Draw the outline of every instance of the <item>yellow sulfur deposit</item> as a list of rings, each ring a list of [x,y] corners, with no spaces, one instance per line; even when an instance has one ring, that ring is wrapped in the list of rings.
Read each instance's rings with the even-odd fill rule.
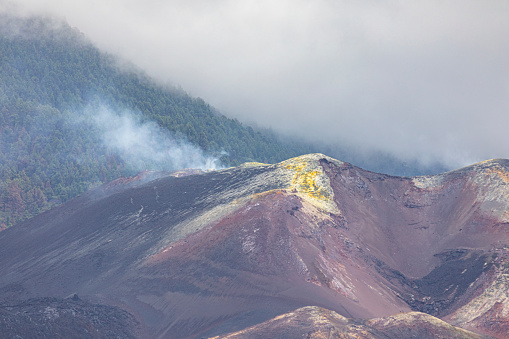
[[[287,189],[296,191],[298,196],[309,202],[316,207],[331,213],[338,214],[340,213],[333,199],[334,195],[328,176],[324,173],[319,161],[319,159],[328,157],[320,154],[311,154],[290,159],[279,164],[283,168],[292,172],[293,176],[291,182],[291,186]]]
[[[503,182],[508,183],[509,183],[509,172],[505,171],[502,167],[498,166],[496,166],[486,170],[486,174],[489,175],[494,175],[499,177]]]

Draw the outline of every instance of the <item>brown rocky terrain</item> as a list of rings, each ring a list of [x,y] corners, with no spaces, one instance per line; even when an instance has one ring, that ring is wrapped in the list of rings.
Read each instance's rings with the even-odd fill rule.
[[[409,312],[386,317],[366,320],[362,319],[350,319],[343,317],[336,312],[314,306],[307,306],[279,316],[265,322],[234,333],[216,337],[212,339],[257,338],[341,338],[367,338],[371,339],[384,338],[416,338],[479,339],[483,336],[453,326],[432,316],[418,312]]]
[[[145,173],[136,178],[120,180],[92,191],[24,223],[0,232],[0,305],[17,305],[34,298],[56,298],[60,301],[76,293],[86,304],[113,307],[112,325],[118,324],[116,310],[129,312],[137,321],[126,321],[127,331],[135,336],[169,338],[226,336],[250,333],[256,338],[259,328],[274,333],[273,337],[287,333],[317,333],[315,337],[327,337],[317,323],[329,328],[334,335],[346,334],[366,338],[392,337],[471,338],[481,335],[505,338],[509,332],[509,160],[492,160],[440,175],[409,178],[372,173],[318,153],[288,160],[277,165],[247,164],[236,168],[202,173],[184,172],[177,174]]]

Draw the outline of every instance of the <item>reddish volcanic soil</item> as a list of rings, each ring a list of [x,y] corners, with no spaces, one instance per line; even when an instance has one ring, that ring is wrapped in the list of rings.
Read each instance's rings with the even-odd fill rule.
[[[321,308],[340,333],[361,325],[376,338],[386,335],[402,338],[423,333],[432,337],[474,338],[476,334],[458,328],[502,338],[509,334],[509,263],[508,160],[494,160],[437,176],[405,178],[372,173],[319,154],[298,157],[276,165],[248,164],[235,168],[180,177],[149,173],[142,178],[121,180],[87,193],[62,206],[0,233],[0,308],[22,303],[31,298],[54,298],[65,304],[68,297],[77,294],[86,305],[105,305],[104,318],[116,329],[123,320],[131,336],[173,338],[221,336],[265,322],[264,332],[275,323],[274,333],[286,333],[277,316],[306,318],[300,333]],[[51,317],[41,317],[39,325],[54,328]],[[118,317],[126,311],[136,319]],[[9,312],[1,323],[12,323]],[[293,313],[297,308],[316,306]]]

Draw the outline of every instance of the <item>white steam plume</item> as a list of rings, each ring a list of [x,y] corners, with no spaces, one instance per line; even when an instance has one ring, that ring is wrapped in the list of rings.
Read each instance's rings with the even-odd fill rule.
[[[206,170],[211,169],[217,169],[221,168],[219,159],[206,154],[200,149],[182,138],[177,138],[153,122],[149,121],[143,121],[131,113],[126,111],[119,113],[103,106],[93,108],[89,107],[86,112],[96,126],[107,149],[121,157],[129,166],[136,170],[150,169],[155,170],[175,170],[189,168]]]

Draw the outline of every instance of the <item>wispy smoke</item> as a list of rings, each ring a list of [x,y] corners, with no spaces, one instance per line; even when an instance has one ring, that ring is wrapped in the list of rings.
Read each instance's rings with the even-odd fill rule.
[[[117,112],[105,106],[86,108],[86,115],[96,127],[104,144],[109,151],[116,154],[124,160],[127,165],[138,171],[146,169],[157,170],[174,170],[187,168],[202,169],[217,169],[221,167],[219,159],[206,154],[199,148],[191,144],[183,138],[175,137],[152,121],[143,121],[138,117],[127,111]]]

